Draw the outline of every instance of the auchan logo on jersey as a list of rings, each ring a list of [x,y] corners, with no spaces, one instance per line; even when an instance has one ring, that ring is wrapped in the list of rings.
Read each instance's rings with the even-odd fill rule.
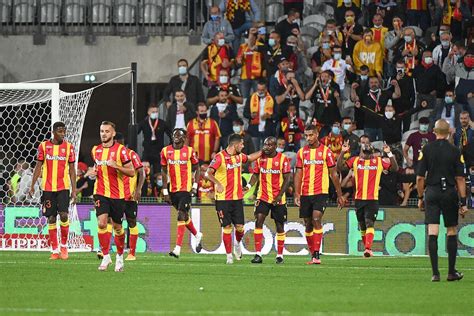
[[[187,161],[183,160],[179,160],[179,159],[177,160],[168,160],[168,164],[173,165],[182,165],[187,164]]]
[[[95,163],[97,166],[106,166],[107,164],[107,160],[97,160],[96,158]]]
[[[378,168],[378,166],[370,166],[358,165],[357,168],[359,170],[377,170]]]
[[[240,162],[231,164],[230,163],[226,164],[226,169],[230,170],[232,169],[239,168],[241,167],[241,163]]]
[[[269,169],[265,169],[261,167],[260,169],[260,173],[265,174],[279,174],[282,172],[279,170]]]
[[[322,160],[310,160],[304,159],[303,162],[306,165],[323,165],[324,163],[324,161]]]

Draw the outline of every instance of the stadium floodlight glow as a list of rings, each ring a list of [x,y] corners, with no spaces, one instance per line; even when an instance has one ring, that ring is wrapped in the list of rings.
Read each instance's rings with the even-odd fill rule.
[[[86,74],[84,77],[84,81],[89,83],[93,83],[96,79],[96,76],[92,74]]]

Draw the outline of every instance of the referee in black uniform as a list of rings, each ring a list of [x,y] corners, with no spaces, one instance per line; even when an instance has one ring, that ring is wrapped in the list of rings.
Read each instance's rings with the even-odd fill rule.
[[[436,135],[436,141],[426,144],[423,148],[419,157],[417,175],[417,188],[419,199],[418,206],[421,211],[425,211],[425,221],[428,225],[429,243],[429,253],[433,274],[432,279],[433,283],[441,280],[438,268],[438,239],[440,219],[440,215],[443,215],[444,223],[447,228],[447,246],[449,269],[447,281],[461,280],[464,275],[455,269],[457,250],[457,236],[458,214],[463,217],[467,211],[466,200],[466,190],[463,158],[459,150],[447,140],[450,133],[449,123],[443,119],[436,121],[434,131]]]

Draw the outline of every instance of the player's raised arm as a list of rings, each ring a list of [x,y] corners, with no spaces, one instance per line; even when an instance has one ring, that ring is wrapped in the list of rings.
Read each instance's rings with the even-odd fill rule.
[[[399,168],[399,167],[394,155],[393,155],[389,146],[384,142],[383,149],[383,150],[387,155],[389,158],[391,164],[390,167],[389,171],[393,172],[397,172]]]
[[[350,150],[349,141],[350,140],[346,140],[343,144],[340,155],[338,156],[337,163],[337,171],[341,172],[345,172],[348,171],[348,167],[347,166],[344,162],[345,162],[344,155]]]
[[[248,159],[247,160],[248,162],[252,162],[256,160],[261,157],[262,153],[261,149],[260,151],[255,152],[247,156]]]

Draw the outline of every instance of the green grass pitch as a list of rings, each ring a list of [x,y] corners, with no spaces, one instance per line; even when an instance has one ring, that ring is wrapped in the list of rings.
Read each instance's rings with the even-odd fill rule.
[[[373,258],[369,259],[339,256],[322,256],[323,265],[317,266],[305,266],[306,257],[286,256],[284,265],[275,265],[273,255],[265,256],[263,265],[251,265],[251,256],[244,256],[243,260],[232,265],[225,265],[225,255],[184,255],[178,259],[159,254],[138,254],[138,261],[125,263],[125,272],[116,274],[111,266],[107,272],[98,272],[99,261],[93,253],[70,254],[68,261],[50,261],[47,253],[1,252],[0,257],[0,315],[223,315],[292,315],[345,314],[474,314],[474,260],[467,258],[458,258],[458,269],[466,275],[460,282],[446,282],[447,258],[440,258],[442,281],[438,283],[430,283],[431,272],[428,258]]]

